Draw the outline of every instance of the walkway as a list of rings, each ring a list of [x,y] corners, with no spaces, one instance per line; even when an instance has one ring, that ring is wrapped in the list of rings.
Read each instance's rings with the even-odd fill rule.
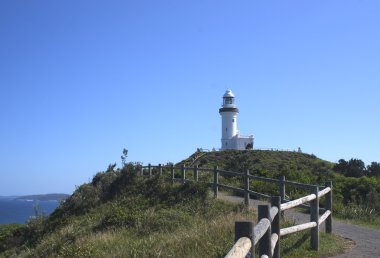
[[[337,220],[333,220],[333,233],[341,236],[345,238],[353,241],[353,247],[345,253],[334,257],[335,258],[380,258],[380,230],[377,230],[355,225],[345,223]],[[285,215],[288,219],[293,220],[298,224],[304,223],[309,221],[310,215],[297,212],[293,209],[285,211]],[[234,196],[221,196],[221,199],[223,199],[234,202],[243,202],[243,198]],[[264,202],[250,199],[250,206],[255,208],[260,204],[268,204]],[[320,229],[324,229],[324,225],[322,224]]]

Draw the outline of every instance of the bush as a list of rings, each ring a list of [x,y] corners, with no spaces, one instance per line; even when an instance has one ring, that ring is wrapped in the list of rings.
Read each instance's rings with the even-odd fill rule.
[[[97,206],[99,204],[100,200],[100,190],[93,185],[91,184],[83,184],[65,201],[63,205],[66,211],[71,214],[78,214],[76,215],[82,214]]]
[[[20,235],[21,229],[25,227],[25,226],[18,224],[3,224],[5,225],[0,225],[0,252],[4,251],[15,246],[19,245],[22,241],[23,238],[20,238]]]

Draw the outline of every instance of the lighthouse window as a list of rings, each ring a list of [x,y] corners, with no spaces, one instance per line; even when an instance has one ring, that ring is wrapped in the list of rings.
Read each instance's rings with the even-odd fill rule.
[[[233,120],[232,118],[232,122],[235,122],[234,118]]]
[[[233,99],[231,98],[225,98],[225,104],[233,104]]]

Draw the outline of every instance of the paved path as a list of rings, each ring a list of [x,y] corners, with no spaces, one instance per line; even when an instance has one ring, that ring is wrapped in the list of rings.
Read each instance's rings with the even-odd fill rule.
[[[377,230],[355,225],[343,223],[342,221],[333,220],[333,233],[341,236],[347,239],[352,243],[352,247],[346,253],[333,257],[336,258],[380,258],[380,230]],[[297,212],[293,209],[285,211],[285,215],[288,219],[293,220],[298,224],[305,222],[308,222],[310,218],[308,214],[305,214]],[[232,196],[221,196],[221,198],[229,201],[236,202],[242,202],[244,198]],[[250,200],[250,206],[255,207],[260,204],[266,204],[265,202],[254,200]],[[324,230],[324,226],[323,224],[319,227]]]

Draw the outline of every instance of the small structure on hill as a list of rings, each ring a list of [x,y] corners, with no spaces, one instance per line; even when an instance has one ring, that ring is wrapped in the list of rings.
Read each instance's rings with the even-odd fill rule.
[[[237,114],[240,112],[235,104],[235,97],[231,90],[227,90],[223,96],[223,102],[222,106],[219,110],[222,120],[222,131],[221,146],[221,150],[229,150],[227,149],[240,150],[253,149],[254,138],[253,135],[248,136],[244,136],[240,135],[237,126]]]

